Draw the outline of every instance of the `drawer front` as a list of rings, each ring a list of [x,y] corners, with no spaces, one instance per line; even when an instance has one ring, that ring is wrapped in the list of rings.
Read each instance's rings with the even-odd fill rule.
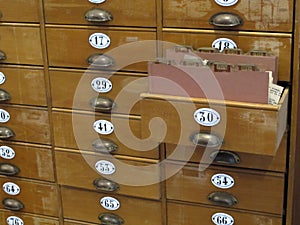
[[[40,106],[47,106],[46,93],[44,74],[44,71],[40,69],[32,69],[24,67],[23,68],[17,67],[19,68],[5,67],[0,67],[0,72],[2,73],[1,78],[4,76],[5,81],[0,86],[0,88],[7,91],[11,99],[5,102],[16,104],[29,105]]]
[[[50,128],[48,116],[48,111],[40,108],[15,107],[11,106],[4,105],[0,108],[5,111],[9,114],[10,118],[7,122],[1,124],[2,134],[2,139],[6,139],[26,142],[33,143],[50,144]]]
[[[15,179],[11,178],[6,178],[0,177],[1,187],[5,185],[6,193],[4,190],[4,187],[1,191],[1,202],[2,200],[1,208],[4,209],[4,208],[13,211],[18,211],[57,217],[59,209],[58,202],[58,195],[57,191],[56,186],[52,184],[42,183],[36,183],[32,181]],[[20,191],[19,194],[15,195],[7,194],[6,192],[12,193],[13,189],[11,184],[7,186],[8,182],[18,186]],[[16,200],[18,202],[16,205]],[[13,193],[16,193],[15,190]]]
[[[143,168],[145,168],[145,174],[143,177],[139,176],[142,180],[146,177],[147,167],[153,167],[154,165],[147,162],[143,162],[119,159],[115,157],[108,157],[107,155],[83,153],[84,152],[71,152],[55,151],[56,167],[58,183],[64,185],[82,188],[107,192],[111,193],[115,193],[145,198],[156,199],[160,199],[160,185],[156,183],[152,185],[142,185],[138,186],[126,185],[126,181],[129,183],[133,181],[129,177],[122,179],[128,174],[134,177],[135,181],[133,182],[138,182],[137,171],[142,173]],[[111,162],[115,167],[116,172],[109,175],[102,174],[95,169],[95,164],[101,160],[105,160]],[[159,170],[156,168],[150,176],[158,180],[159,178]],[[132,172],[127,172],[123,175],[124,168],[122,165]],[[67,169],[65,165],[69,165]],[[82,171],[86,171],[83,174]]]
[[[148,151],[139,140],[140,136],[140,117],[126,117],[128,116],[121,117],[97,114],[96,117],[91,114],[83,114],[67,112],[60,112],[56,111],[52,113],[53,120],[54,138],[55,146],[60,147],[70,148],[84,150],[97,151],[107,153],[108,150],[100,146],[114,146],[115,151],[111,152],[117,154],[151,158],[158,158],[158,150],[155,146]],[[114,127],[114,131],[110,134],[106,135],[97,133],[93,127],[94,122],[99,120],[105,120],[111,122]]]
[[[270,215],[256,214],[240,211],[231,211],[227,209],[207,208],[203,206],[188,205],[175,203],[167,203],[168,213],[167,211],[168,219],[168,223],[166,224],[173,225],[194,225],[196,220],[197,221],[201,220],[201,224],[212,225],[217,224],[212,221],[212,217],[218,213],[224,213],[232,217],[234,221],[234,224],[255,225],[267,224],[278,225],[282,225],[282,218]],[[215,220],[219,219],[226,222],[223,224],[230,224],[231,220],[227,217],[217,217],[216,215]]]
[[[160,202],[135,198],[123,197],[114,195],[106,194],[102,194],[93,192],[74,189],[62,187],[61,190],[64,215],[64,218],[95,223],[99,223],[98,216],[102,214],[112,213],[116,215],[121,218],[125,224],[162,224],[161,217],[161,206]],[[100,201],[102,201],[104,197],[111,197],[115,199],[120,203],[120,207],[114,211],[108,210],[101,206]]]
[[[88,71],[75,71],[50,71],[50,77],[52,97],[52,103],[53,107],[61,108],[78,109],[106,112],[133,114],[139,115],[140,111],[138,102],[140,93],[147,91],[147,80],[142,74],[138,75],[122,73],[120,74],[107,75],[100,72],[99,73]]]
[[[38,1],[34,0],[29,0],[25,1],[15,0],[9,1],[1,0],[0,3],[1,7],[0,8],[1,15],[0,20],[2,22],[31,22],[38,23],[39,21],[39,11],[38,13],[39,6]]]
[[[19,26],[0,26],[0,50],[6,55],[6,59],[0,61],[0,62],[14,64],[43,65],[42,47],[39,27]]]
[[[175,32],[171,30],[167,31],[163,32],[163,40],[174,43],[180,45],[189,45],[196,49],[202,47],[207,47],[211,46],[214,41],[220,38],[226,38],[231,40],[241,49],[246,53],[251,50],[256,49],[265,50],[278,57],[278,74],[279,80],[286,81],[290,81],[290,73],[291,51],[291,38],[283,36],[277,35],[270,36],[266,33],[261,34],[257,33],[251,34],[250,32],[246,34],[242,33],[233,33],[226,32],[204,33],[198,32],[200,33],[178,32],[180,31]],[[225,42],[223,42],[215,47],[222,48]]]
[[[287,96],[288,90],[285,90],[281,100],[282,102],[277,106],[273,106],[265,104],[254,104],[238,102],[224,102],[222,103],[210,100],[209,105],[205,99],[188,98],[172,96],[145,94],[142,95],[141,108],[142,136],[146,138],[150,136],[149,124],[152,118],[159,117],[163,122],[158,120],[151,128],[152,133],[150,139],[156,141],[170,143],[180,145],[187,145],[192,146],[199,145],[210,148],[228,150],[263,155],[275,156],[278,148],[286,129],[287,117]],[[214,124],[209,124],[209,126],[201,125],[201,110],[209,108],[208,112],[213,114],[219,121]],[[163,113],[160,109],[164,109]],[[194,119],[199,117],[200,119]]]
[[[0,163],[2,166],[2,170],[0,170],[0,174],[3,175],[15,176],[25,178],[49,181],[54,181],[54,173],[53,168],[52,153],[50,148],[47,148],[36,145],[22,144],[14,144],[10,142],[1,142],[0,152],[1,150],[0,159]],[[8,165],[10,169],[8,175],[6,169]]]
[[[61,28],[47,28],[46,31],[48,47],[49,66],[85,68],[91,66],[88,62],[89,57],[95,54],[101,54],[100,58],[98,57],[96,63],[92,59],[92,64],[99,69],[114,69],[118,70],[122,69],[146,72],[147,70],[147,62],[134,63],[140,60],[135,61],[134,55],[130,58],[128,54],[131,49],[127,47],[116,49],[116,48],[125,44],[133,44],[137,41],[154,40],[156,39],[156,33],[151,31],[135,31],[115,30],[102,28],[100,29],[83,29]],[[91,46],[89,42],[89,37],[95,33],[103,33],[109,37],[110,41],[109,40],[110,45],[104,49],[97,49]],[[150,55],[153,60],[156,55],[155,48],[154,50],[146,53]],[[73,48],[75,44],[76,48]]]
[[[95,223],[96,224],[92,223],[94,224],[89,223],[81,222],[76,221],[64,220],[64,223],[62,224],[67,225],[98,225]]]
[[[292,24],[293,16],[291,12],[293,11],[293,2],[290,0],[281,1],[277,3],[266,1],[251,0],[241,1],[236,1],[237,3],[232,6],[226,6],[218,5],[214,0],[198,1],[189,2],[187,5],[184,0],[167,0],[163,2],[163,25],[166,27],[204,28],[216,29],[220,28],[225,29],[234,29],[245,30],[264,31],[287,32],[292,32]],[[222,16],[220,17],[219,13],[226,13],[227,17]],[[233,18],[228,19],[228,13],[232,14]],[[217,18],[213,17],[218,14]],[[227,24],[222,26],[222,23]]]
[[[37,215],[28,214],[24,213],[15,212],[3,210],[0,210],[0,223],[2,224],[18,224],[18,222],[23,221],[23,224],[32,224],[51,225],[59,225],[59,223],[58,219],[44,217],[40,217]],[[12,223],[7,223],[7,220],[12,221],[10,222]],[[11,222],[15,222],[16,223],[13,223]]]
[[[285,135],[279,147],[275,156],[267,156],[236,152],[234,152],[223,150],[218,150],[196,146],[198,147],[184,146],[180,146],[172,144],[167,144],[165,149],[166,153],[166,157],[171,160],[187,162],[187,161],[197,163],[201,162],[204,163],[211,163],[215,165],[223,165],[237,167],[242,168],[257,169],[270,171],[285,172],[286,170],[287,135]]]
[[[84,24],[103,25],[126,26],[151,27],[156,27],[156,7],[155,0],[149,0],[137,1],[131,0],[125,3],[121,0],[105,1],[101,4],[93,4],[87,1],[69,0],[62,2],[58,0],[47,0],[44,2],[45,10],[46,23],[63,24]],[[85,15],[87,15],[87,20],[85,19]],[[96,22],[100,20],[103,22]]]
[[[226,206],[234,208],[277,214],[281,215],[282,213],[284,197],[283,198],[284,188],[284,174],[279,174],[268,172],[250,172],[242,170],[234,170],[219,168],[207,167],[207,165],[196,165],[192,166],[185,166],[174,176],[168,179],[166,184],[167,190],[167,198],[169,199],[222,206]],[[180,168],[181,164],[169,164],[166,168],[170,171],[175,171],[175,169]]]

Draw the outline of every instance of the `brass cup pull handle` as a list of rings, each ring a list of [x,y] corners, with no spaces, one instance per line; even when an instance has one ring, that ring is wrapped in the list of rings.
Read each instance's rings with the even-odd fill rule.
[[[119,188],[119,184],[113,181],[107,179],[101,178],[96,178],[93,182],[93,184],[97,190],[112,192],[114,192],[118,190]]]
[[[100,138],[93,141],[92,145],[96,152],[105,153],[113,153],[117,151],[119,146],[112,141],[108,139],[102,138],[100,140]]]
[[[213,162],[221,164],[235,165],[240,163],[240,157],[235,153],[229,151],[225,151],[221,150],[219,151],[215,151],[210,154],[210,159],[214,161]]]
[[[4,199],[3,199],[2,203],[5,209],[11,210],[14,211],[19,211],[23,209],[24,208],[24,204],[20,201],[15,199],[10,198],[6,198]]]
[[[113,20],[113,17],[111,13],[103,9],[95,8],[88,10],[85,14],[84,19],[88,22],[108,22]]]
[[[193,134],[190,136],[190,140],[194,143],[193,144],[204,147],[209,147],[214,148],[219,147],[222,145],[223,139],[218,136],[214,134],[202,132],[203,133],[198,132]]]
[[[209,19],[209,23],[217,27],[227,28],[234,27],[238,26],[243,24],[243,21],[240,16],[237,15],[232,13],[222,12],[220,13],[215,14]]]
[[[3,89],[0,89],[0,102],[5,101],[7,101],[11,99],[11,97],[9,93]]]
[[[212,202],[222,206],[231,207],[238,203],[236,197],[226,192],[214,192],[210,194],[209,193],[208,199]]]
[[[6,60],[6,54],[2,51],[0,49],[0,60]]]
[[[0,126],[0,139],[8,139],[15,136],[15,133],[8,127],[4,126]]]
[[[8,163],[0,163],[0,175],[12,176],[17,175],[20,171],[20,169],[16,166],[12,164]]]
[[[124,220],[122,218],[115,214],[109,213],[102,213],[104,214],[100,214],[98,217],[101,222],[102,225],[120,225],[124,223]]]
[[[89,102],[90,106],[96,111],[105,112],[111,112],[115,105],[114,101],[107,97],[94,97],[96,98],[92,98]]]
[[[94,54],[90,56],[89,56],[87,60],[87,63],[92,66],[94,66],[102,68],[108,68],[114,66],[115,62],[114,63],[114,59],[107,55],[103,54]]]

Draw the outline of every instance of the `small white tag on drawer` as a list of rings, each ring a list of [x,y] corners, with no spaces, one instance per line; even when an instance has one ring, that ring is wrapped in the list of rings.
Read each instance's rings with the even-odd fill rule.
[[[101,198],[100,202],[101,206],[108,210],[114,211],[115,210],[119,209],[120,205],[120,202],[115,198],[107,196],[108,197],[105,197]]]
[[[6,146],[0,146],[0,156],[4,159],[9,159],[9,160],[14,158],[16,154],[15,155],[15,151],[10,147]]]
[[[110,46],[111,41],[109,36],[103,33],[92,33],[94,34],[90,35],[89,40],[90,45],[95,48],[100,49],[104,49]]]
[[[4,109],[0,109],[0,123],[4,123],[8,122],[10,118],[10,114],[5,110]]]
[[[212,222],[217,225],[232,225],[234,224],[234,220],[232,216],[228,214],[224,213],[216,213],[212,215]]]
[[[13,195],[14,196],[19,194],[21,190],[19,186],[16,184],[11,182],[7,182],[3,184],[3,191],[8,194],[11,195]]]
[[[8,225],[24,225],[24,223],[22,219],[18,217],[14,216],[11,216],[6,219]]]
[[[213,175],[211,179],[212,184],[217,187],[223,189],[228,189],[234,186],[235,183],[234,178],[227,174],[219,173],[214,175]]]
[[[107,0],[87,0],[92,3],[99,4],[104,2]]]
[[[215,1],[218,5],[226,7],[235,5],[238,1],[239,0],[215,0]]]
[[[5,82],[6,78],[4,73],[2,72],[0,72],[0,84],[3,84]]]
[[[227,38],[219,38],[215,40],[214,40],[212,44],[212,47],[217,49],[221,52],[225,49],[229,48],[234,49],[238,48],[236,43],[232,40]]]
[[[104,120],[98,120],[94,122],[93,127],[96,132],[100,134],[107,135],[111,134],[111,132],[112,134],[114,130],[114,126],[110,121]]]
[[[197,123],[201,125],[210,127],[213,126],[217,125],[220,122],[221,118],[220,114],[216,111],[214,109],[206,108],[200,108],[194,112],[194,119]]]
[[[111,162],[106,160],[101,160],[97,162],[96,161],[95,167],[98,172],[105,175],[110,175],[114,173],[115,173],[116,169],[115,165]]]
[[[101,77],[96,77],[98,78],[93,79],[91,83],[91,87],[94,88],[92,89],[99,93],[107,93],[111,91],[113,87],[113,85],[111,81],[109,79]]]

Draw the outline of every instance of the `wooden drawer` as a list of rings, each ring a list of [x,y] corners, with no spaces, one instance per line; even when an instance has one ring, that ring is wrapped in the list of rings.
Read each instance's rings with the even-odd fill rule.
[[[131,0],[125,4],[122,0],[106,1],[101,4],[93,4],[87,1],[73,0],[69,0],[62,2],[58,0],[46,0],[44,3],[46,23],[61,24],[84,24],[103,25],[126,26],[149,27],[156,27],[156,5],[155,0],[145,1],[137,1]],[[99,18],[98,11],[102,17],[105,21],[101,22],[96,22],[93,20]],[[85,15],[88,11],[88,15],[89,21],[91,18],[90,14],[95,16],[91,22],[90,22],[85,19]],[[109,17],[113,17],[110,21]],[[97,8],[96,14],[94,12]]]
[[[126,155],[151,158],[158,158],[158,152],[157,145],[153,145],[153,148],[146,149],[142,142],[140,142],[140,129],[141,125],[139,116],[116,115],[102,114],[82,113],[78,111],[67,111],[68,110],[60,111],[57,110],[52,112],[53,122],[53,130],[55,146],[69,148],[102,152],[107,153],[108,150],[103,147],[109,145],[109,147],[116,146],[116,151],[110,152],[122,155]],[[114,131],[110,134],[106,135],[97,133],[93,127],[94,122],[100,120],[105,120],[113,123]],[[102,140],[102,144],[98,142]]]
[[[114,195],[101,194],[99,193],[68,188],[63,186],[61,189],[62,196],[62,200],[64,215],[64,219],[72,219],[76,220],[89,222],[94,223],[99,223],[98,216],[105,213],[112,213],[122,218],[125,224],[162,224],[162,220],[161,205],[159,201],[145,200],[143,199],[126,197]],[[112,197],[119,201],[120,207],[113,211],[108,210],[101,206],[100,201],[105,197]]]
[[[180,146],[172,144],[166,144],[165,150],[167,159],[186,162],[202,163],[218,165],[222,165],[242,168],[255,169],[265,170],[269,171],[284,172],[286,171],[286,165],[287,143],[287,135],[285,134],[275,156],[258,155],[246,153],[234,152],[223,150],[218,150],[196,146],[198,147],[184,146]]]
[[[0,26],[0,50],[6,55],[6,59],[0,61],[4,63],[15,64],[43,65],[42,47],[39,27],[30,26],[30,25],[24,26],[12,25],[10,26]]]
[[[64,223],[62,224],[67,225],[98,225],[95,223],[96,224],[92,223],[94,224],[83,222],[81,222],[69,220],[64,220]]]
[[[280,215],[283,213],[284,191],[284,174],[280,173],[264,172],[254,172],[256,171],[230,169],[218,167],[208,167],[208,165],[199,165],[199,164],[184,166],[180,164],[171,163],[166,165],[166,171],[176,171],[181,168],[182,168],[178,173],[170,178],[166,181],[167,197],[169,199],[198,203],[224,206],[228,207],[276,214]],[[224,174],[228,176],[224,178]]]
[[[85,71],[79,70],[70,70],[66,71],[60,70],[50,70],[50,77],[52,97],[52,103],[53,107],[62,108],[77,109],[90,110],[94,111],[94,106],[98,107],[97,111],[128,114],[134,114],[139,115],[140,111],[138,102],[140,99],[140,93],[147,91],[147,81],[144,74],[122,73],[118,73],[111,75],[104,74],[100,72]],[[94,103],[91,106],[91,100],[95,99],[99,99],[98,105]]]
[[[57,187],[53,184],[29,181],[30,180],[24,180],[9,178],[0,177],[1,186],[2,188],[5,183],[10,182],[16,184],[20,188],[20,193],[16,195],[12,195],[5,193],[3,189],[1,191],[1,198],[2,202],[1,207],[3,209],[5,208],[14,211],[20,211],[24,212],[44,215],[57,217],[59,212]],[[20,202],[23,205],[23,208],[19,206]],[[17,205],[16,202],[17,201],[19,202]]]
[[[292,32],[292,26],[293,14],[291,13],[293,8],[293,1],[289,0],[280,1],[280,4],[272,2],[255,0],[238,1],[234,6],[222,6],[217,4],[216,1],[210,0],[189,2],[187,5],[184,0],[167,0],[163,2],[163,27],[170,27],[201,28],[219,29],[231,29],[248,30],[261,31]],[[227,26],[221,27],[210,24],[211,18],[218,13],[235,14],[234,19],[240,18],[242,21],[242,25],[233,27]],[[218,17],[216,22],[224,22],[228,25],[229,20],[228,16],[221,19]]]
[[[290,77],[291,49],[291,36],[284,34],[276,34],[270,35],[270,33],[265,33],[237,32],[220,32],[216,31],[212,32],[204,31],[199,31],[199,32],[188,30],[188,31],[177,29],[164,29],[163,36],[163,41],[171,42],[180,45],[189,45],[196,49],[202,47],[207,47],[211,46],[214,41],[220,38],[226,38],[231,40],[241,49],[246,53],[251,50],[256,49],[265,50],[277,56],[278,58],[278,72],[279,80],[284,81],[290,81]],[[219,45],[214,47],[221,48],[225,42],[224,40],[221,44],[219,41]]]
[[[0,158],[0,164],[5,167],[7,166],[14,166],[11,168],[17,167],[19,172],[12,176],[34,179],[49,181],[54,181],[54,174],[52,157],[52,153],[51,149],[44,146],[22,143],[3,142],[2,140],[0,151],[1,151]],[[4,172],[0,171],[0,174],[6,175]],[[9,146],[8,150],[5,151]]]
[[[2,22],[29,22],[38,23],[39,21],[39,6],[38,1],[34,0],[26,0],[28,1],[22,0],[23,1],[18,0],[14,0],[10,1],[0,0],[0,6],[1,4],[0,11],[1,15],[0,20]]]
[[[56,163],[56,167],[58,183],[64,185],[82,188],[107,192],[152,199],[160,199],[160,187],[159,183],[145,186],[144,184],[138,185],[138,179],[141,178],[143,183],[146,178],[149,167],[154,167],[157,162],[153,160],[143,160],[139,158],[134,158],[134,162],[132,158],[126,158],[118,156],[113,157],[100,154],[94,154],[81,151],[63,151],[60,149],[56,149],[55,153]],[[116,172],[109,175],[102,174],[95,169],[95,164],[101,160],[105,160],[114,164]],[[160,173],[158,167],[149,175],[158,181]],[[136,185],[127,185],[132,182]],[[98,185],[93,184],[98,180]],[[138,176],[138,174],[145,174],[142,176]],[[111,187],[110,191],[106,190]],[[130,173],[130,177],[126,175]],[[143,167],[146,170],[143,172]],[[111,181],[115,182],[112,185]],[[123,173],[127,170],[126,174]],[[134,181],[130,178],[133,177]],[[82,171],[86,171],[83,174]]]
[[[190,98],[149,94],[142,94],[141,108],[142,136],[151,139],[155,142],[163,142],[181,145],[188,145],[193,146],[198,145],[202,145],[210,148],[228,150],[247,153],[274,156],[278,148],[286,129],[287,117],[287,112],[288,90],[285,90],[279,105],[257,104],[237,102],[208,100],[204,99]],[[195,112],[197,115],[198,109],[210,108],[217,119],[218,116],[219,121],[208,126],[204,125],[200,125],[194,117]],[[156,132],[152,132],[152,136],[149,135],[149,123],[153,117],[158,117],[165,122],[159,121],[152,127],[152,131],[156,130]]]
[[[14,221],[20,221],[18,219],[20,219],[23,221],[23,224],[32,224],[51,225],[59,225],[59,223],[58,219],[38,215],[34,215],[25,213],[15,212],[4,210],[0,210],[0,223],[3,224],[8,224],[7,221],[10,217],[15,217],[19,218]],[[16,223],[14,224],[19,224],[17,223]]]
[[[167,211],[168,219],[168,225],[194,225],[195,221],[199,221],[201,218],[201,224],[212,225],[216,224],[212,221],[212,217],[218,213],[225,213],[231,216],[234,220],[234,224],[255,225],[269,224],[276,225],[282,225],[282,218],[278,216],[279,217],[269,214],[266,215],[262,214],[256,214],[251,212],[239,211],[233,211],[226,209],[210,208],[210,207],[191,205],[187,205],[180,203],[167,203],[168,213]],[[230,224],[231,221],[225,217],[225,221],[228,221],[227,224]],[[224,217],[220,217],[222,220]]]
[[[49,65],[59,67],[93,68],[119,70],[123,69],[133,71],[138,71],[147,72],[147,63],[135,58],[137,57],[133,53],[131,58],[129,53],[131,49],[127,44],[133,44],[137,41],[154,40],[156,39],[156,34],[154,31],[144,30],[127,30],[108,28],[92,28],[88,29],[82,28],[74,28],[48,27],[46,30],[48,49]],[[91,46],[89,42],[89,38],[92,34],[101,32],[110,37],[110,45],[104,49],[97,49]],[[100,54],[95,62],[93,59],[92,67],[88,62],[88,58],[96,54]],[[153,52],[149,51],[145,53],[154,59],[157,51],[153,48]],[[122,46],[118,50],[118,46]]]
[[[27,67],[5,67],[0,67],[0,72],[4,74],[5,79],[4,83],[0,85],[0,88],[8,92],[11,98],[10,100],[6,102],[14,104],[31,105],[38,106],[46,106],[47,104],[45,82],[44,76],[44,72],[41,68]]]
[[[10,117],[7,123],[2,123],[0,127],[3,129],[2,134],[3,135],[2,139],[6,139],[26,142],[33,143],[50,144],[50,128],[48,116],[48,112],[46,109],[40,108],[27,107],[15,106],[2,105],[0,108],[4,110],[9,113]]]

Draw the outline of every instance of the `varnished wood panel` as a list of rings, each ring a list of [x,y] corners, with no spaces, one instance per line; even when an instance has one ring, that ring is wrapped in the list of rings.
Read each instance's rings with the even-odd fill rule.
[[[155,15],[156,7],[154,0],[148,0],[136,1],[132,0],[125,2],[121,0],[106,1],[101,4],[93,4],[87,1],[73,0],[69,0],[62,2],[58,0],[46,0],[44,3],[45,11],[46,23],[61,24],[84,24],[103,25],[126,26],[151,27],[156,27],[156,19]],[[85,13],[89,10],[95,8],[105,10],[111,14],[113,18],[111,21],[105,22],[87,22],[84,18]]]

